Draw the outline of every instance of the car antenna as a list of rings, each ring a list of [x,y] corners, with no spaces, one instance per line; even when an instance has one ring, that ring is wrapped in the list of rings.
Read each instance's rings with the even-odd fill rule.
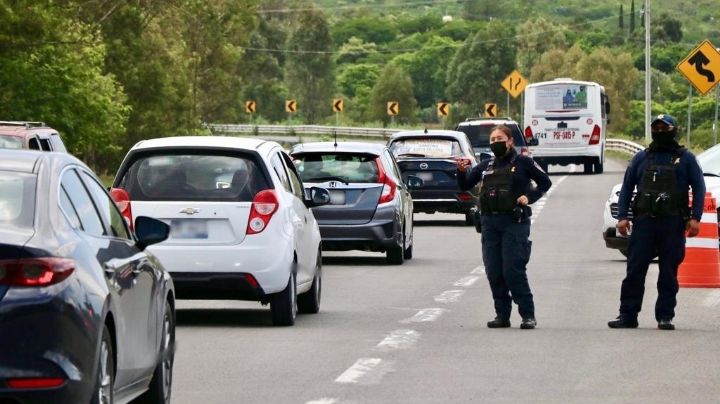
[[[338,145],[337,140],[337,130],[335,129],[333,130],[334,136],[334,146],[336,149]]]
[[[424,130],[425,135],[426,134],[428,134],[428,130],[426,127]]]

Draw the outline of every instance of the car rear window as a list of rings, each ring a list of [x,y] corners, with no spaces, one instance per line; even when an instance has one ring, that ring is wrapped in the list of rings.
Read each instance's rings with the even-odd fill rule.
[[[496,125],[492,124],[486,125],[460,125],[456,130],[465,133],[473,147],[489,147],[489,139],[491,131]],[[517,125],[506,125],[512,130],[514,142],[516,146],[524,146],[526,143]]]
[[[127,190],[132,200],[155,201],[199,200],[206,201],[232,201],[251,202],[257,192],[269,188],[265,175],[251,155],[220,155],[209,153],[163,154],[155,154],[139,157],[126,172],[119,186]]]
[[[378,167],[376,162],[377,156],[368,154],[334,153],[315,153],[297,154],[293,156],[294,161],[301,178],[305,182],[322,182],[334,180],[342,180],[351,183],[377,183],[379,179]]]
[[[36,176],[28,174],[3,171],[0,171],[0,227],[8,226],[25,228],[33,226],[33,221],[35,205],[35,198]]]
[[[440,138],[409,138],[407,139],[399,139],[394,141],[390,144],[389,148],[395,157],[416,157],[439,158],[449,158],[462,156],[463,154],[461,147],[458,141],[452,139]]]
[[[21,138],[16,136],[0,135],[0,149],[22,149],[23,146]]]

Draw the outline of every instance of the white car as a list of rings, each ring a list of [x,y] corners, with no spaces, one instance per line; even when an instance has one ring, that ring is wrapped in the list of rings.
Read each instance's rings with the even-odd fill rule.
[[[617,215],[619,195],[622,184],[617,184],[612,189],[608,199],[605,204],[603,216],[604,222],[603,237],[607,248],[618,249],[623,255],[627,255],[627,250],[628,238],[622,237],[616,233]],[[706,191],[711,193],[716,199],[720,203],[720,145],[716,145],[699,154],[697,159],[704,173]],[[631,217],[632,212],[628,212]]]
[[[120,206],[123,214],[132,223],[133,216],[149,216],[159,219],[172,226],[168,240],[150,248],[172,275],[178,299],[214,299],[253,300],[270,305],[274,325],[293,325],[297,312],[315,313],[319,311],[322,283],[320,231],[310,207],[323,205],[331,200],[328,191],[321,188],[311,188],[306,192],[291,160],[278,143],[263,140],[208,136],[204,137],[171,137],[140,141],[128,152],[114,180],[111,193]]]

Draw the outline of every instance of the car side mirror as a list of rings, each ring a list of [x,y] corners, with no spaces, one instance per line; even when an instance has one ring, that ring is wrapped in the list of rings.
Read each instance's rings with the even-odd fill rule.
[[[537,138],[536,137],[532,137],[527,140],[528,146],[538,146],[539,144],[539,142]]]
[[[137,247],[141,250],[145,250],[148,246],[162,242],[168,238],[170,230],[170,226],[159,220],[150,217],[142,216],[138,216],[135,221],[135,232],[137,239]]]
[[[419,177],[411,175],[408,175],[406,181],[407,187],[410,189],[415,189],[423,187],[424,183],[424,181]]]
[[[309,190],[310,199],[306,200],[305,203],[308,208],[322,206],[330,203],[330,195],[329,191],[323,188],[317,187],[312,187]]]

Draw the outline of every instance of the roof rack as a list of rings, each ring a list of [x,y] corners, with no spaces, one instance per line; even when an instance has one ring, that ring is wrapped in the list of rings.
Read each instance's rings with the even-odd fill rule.
[[[44,122],[38,121],[0,121],[0,125],[5,126],[19,126],[27,128],[25,129],[38,128],[47,127],[47,126]]]

